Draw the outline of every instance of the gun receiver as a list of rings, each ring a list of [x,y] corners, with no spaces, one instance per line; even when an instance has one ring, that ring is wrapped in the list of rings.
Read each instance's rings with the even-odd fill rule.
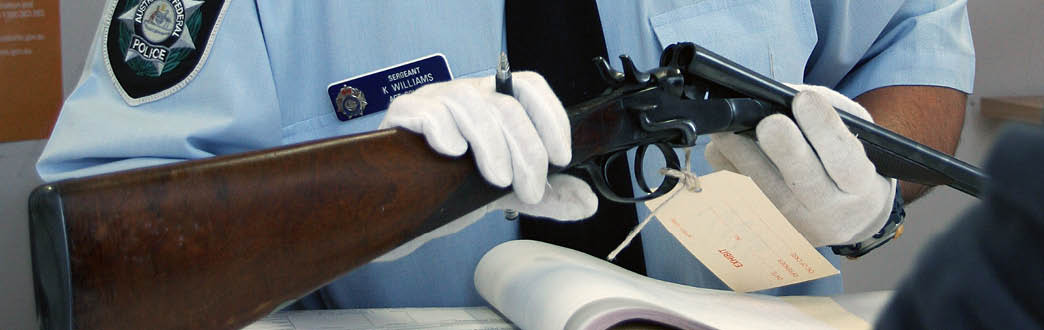
[[[599,192],[612,200],[620,202],[635,202],[655,198],[670,190],[678,181],[667,177],[656,191],[649,189],[642,171],[643,154],[650,145],[658,147],[664,155],[668,166],[677,169],[680,163],[670,147],[692,146],[698,135],[720,132],[734,132],[749,133],[762,118],[774,113],[781,113],[791,117],[790,104],[797,91],[782,83],[770,79],[692,43],[681,43],[669,46],[661,57],[660,67],[648,72],[639,72],[629,58],[621,56],[624,72],[613,72],[603,58],[595,60],[603,77],[612,87],[606,93],[618,102],[619,111],[597,113],[604,116],[622,116],[626,118],[589,118],[586,104],[579,105],[570,114],[574,129],[574,165],[589,171]],[[837,110],[842,120],[863,144],[868,157],[882,176],[929,185],[947,185],[973,196],[980,197],[988,178],[980,169],[843,111]],[[634,163],[636,182],[648,195],[636,198],[619,197],[607,186],[603,172],[608,163],[623,157],[625,151],[633,146],[638,148]],[[623,125],[610,134],[594,134],[617,140],[591,142],[583,140],[593,122],[602,130],[607,123]],[[585,149],[588,145],[595,146],[594,150]]]

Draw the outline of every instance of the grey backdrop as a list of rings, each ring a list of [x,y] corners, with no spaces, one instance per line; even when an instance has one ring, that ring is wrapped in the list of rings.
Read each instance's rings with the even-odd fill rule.
[[[968,107],[968,115],[958,157],[978,165],[1002,123],[979,116],[977,98],[984,96],[1044,95],[1044,34],[1044,4],[1039,0],[1020,0],[998,1],[972,0],[969,9],[978,61],[975,92]],[[0,194],[0,329],[30,329],[36,327],[27,235],[26,198],[30,190],[40,182],[33,167],[45,140],[0,143],[0,182],[6,182]],[[916,255],[923,245],[952,222],[953,218],[972,203],[972,199],[950,189],[936,190],[910,206],[906,233],[901,239],[859,260],[844,262],[845,289],[851,292],[892,289],[910,268]],[[63,86],[66,96],[73,89],[79,77],[104,4],[104,0],[61,0]]]

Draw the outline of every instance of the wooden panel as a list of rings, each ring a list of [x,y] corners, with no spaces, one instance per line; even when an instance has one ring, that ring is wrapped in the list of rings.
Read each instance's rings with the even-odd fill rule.
[[[62,102],[59,4],[59,0],[22,0],[0,2],[0,87],[0,142],[45,138],[49,136]]]

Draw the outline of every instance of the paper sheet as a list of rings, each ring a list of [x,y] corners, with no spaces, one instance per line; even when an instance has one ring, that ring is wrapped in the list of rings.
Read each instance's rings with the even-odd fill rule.
[[[569,325],[578,324],[581,330],[592,324],[601,324],[600,320],[578,320],[573,318],[585,307],[608,300],[622,301],[630,305],[614,311],[606,309],[609,314],[585,313],[593,317],[627,317],[623,313],[639,314],[654,309],[661,315],[671,315],[698,323],[707,328],[728,329],[833,329],[830,325],[818,320],[776,297],[692,287],[648,278],[579,252],[539,242],[522,240],[508,242],[498,245],[484,256],[476,270],[476,287],[481,295],[515,324],[524,329],[573,329]],[[638,308],[625,308],[639,305],[646,306]]]
[[[461,330],[499,330],[518,329],[487,307],[461,307],[459,308],[401,308],[299,311],[285,311],[274,313],[248,326],[243,330],[350,330],[373,329],[391,330],[420,329]]]
[[[784,301],[796,307],[804,313],[817,319],[838,329],[868,330],[872,329],[871,324],[866,321],[847,311],[830,297],[802,296],[790,296],[786,297],[781,297]]]
[[[651,211],[662,205],[656,214],[657,219],[702,263],[728,286],[738,292],[750,292],[817,279],[839,273],[780,213],[749,177],[726,171],[721,171],[700,177],[702,192],[691,192],[679,186],[675,190],[661,198],[645,202]],[[675,193],[679,193],[665,205],[666,198]]]

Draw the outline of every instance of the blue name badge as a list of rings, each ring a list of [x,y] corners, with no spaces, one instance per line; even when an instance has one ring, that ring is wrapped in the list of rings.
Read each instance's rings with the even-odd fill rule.
[[[438,53],[426,57],[385,68],[330,84],[328,88],[328,93],[338,119],[343,121],[386,110],[394,98],[411,92],[427,84],[452,80],[452,74],[444,55]]]

